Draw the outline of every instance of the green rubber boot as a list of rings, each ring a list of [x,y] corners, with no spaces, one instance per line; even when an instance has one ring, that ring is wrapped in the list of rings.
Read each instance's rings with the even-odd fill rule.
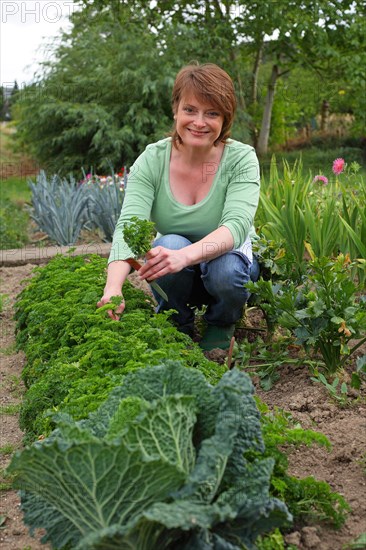
[[[232,336],[234,335],[235,324],[223,326],[208,325],[205,333],[199,345],[203,351],[208,351],[217,348],[225,350],[229,349]]]

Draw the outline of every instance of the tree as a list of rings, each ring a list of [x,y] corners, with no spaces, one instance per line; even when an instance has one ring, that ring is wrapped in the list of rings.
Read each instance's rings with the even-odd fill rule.
[[[116,170],[125,164],[130,165],[149,141],[160,138],[170,127],[169,88],[173,82],[164,71],[156,45],[156,36],[146,30],[142,22],[125,24],[115,20],[111,14],[100,14],[88,19],[88,26],[82,25],[79,17],[71,34],[64,37],[64,43],[58,48],[56,60],[45,65],[46,76],[25,90],[17,106],[18,129],[19,139],[32,144],[31,152],[47,169],[60,172],[79,171],[83,167],[87,170],[110,171],[112,165]]]

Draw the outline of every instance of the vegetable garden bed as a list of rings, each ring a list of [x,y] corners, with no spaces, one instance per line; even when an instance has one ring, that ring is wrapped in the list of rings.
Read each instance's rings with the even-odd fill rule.
[[[353,409],[341,411],[336,407],[333,410],[332,407],[321,409],[317,405],[317,399],[324,402],[324,394],[321,398],[322,389],[317,387],[312,390],[310,386],[315,387],[308,383],[307,388],[303,386],[305,380],[301,377],[301,373],[298,369],[294,371],[289,370],[288,374],[282,373],[281,383],[287,388],[287,396],[285,389],[285,393],[281,392],[281,385],[277,384],[274,390],[274,396],[277,392],[278,405],[281,401],[280,393],[282,395],[283,403],[283,407],[288,410],[287,404],[291,406],[292,413],[295,419],[301,418],[302,423],[305,428],[307,423],[309,427],[316,427],[317,423],[321,424],[327,418],[337,417],[341,414],[343,414],[345,419],[345,425],[347,422],[347,418],[352,418],[351,424],[356,422],[355,421],[356,416],[360,420],[360,415],[363,412],[361,403],[356,403]],[[322,548],[326,548],[326,541],[338,540],[337,544],[340,544],[340,549],[343,542],[348,542],[352,537],[362,533],[362,518],[364,518],[362,511],[361,499],[357,501],[357,489],[354,485],[352,493],[352,497],[359,505],[358,509],[354,510],[350,515],[351,521],[346,522],[347,528],[342,528],[341,531],[334,531],[323,525],[320,526],[319,519],[319,515],[316,517],[315,522],[316,527],[312,527],[316,531],[306,531],[306,525],[309,521],[309,516],[304,522],[304,517],[300,522],[300,520],[295,523],[295,539],[296,537],[296,529],[298,530],[298,534],[301,540],[299,548],[309,548],[309,542],[311,538],[311,535],[317,536],[322,543]],[[330,474],[326,470],[326,464],[333,461],[333,472],[338,472],[337,466],[338,462],[342,467],[342,453],[339,453],[339,448],[334,456],[335,451],[329,454],[330,459],[323,459],[327,452],[317,447],[312,447],[309,455],[307,451],[302,449],[300,458],[304,457],[316,456],[319,458],[323,472],[325,473],[325,477],[317,475],[315,476],[319,479],[326,479],[331,482],[332,488],[340,490],[344,493],[343,487],[346,485],[347,478],[343,476],[346,481],[338,479],[335,477],[331,478]],[[362,465],[357,463],[362,457],[362,453],[365,453],[364,448],[365,442],[362,438],[362,428],[360,423],[358,423],[359,431],[358,429],[359,434],[357,440],[357,446],[354,459],[353,457],[348,456],[348,476],[350,471],[352,472],[352,476],[356,479],[358,475],[359,490],[363,479],[362,469]],[[312,470],[312,464],[309,457],[306,462],[304,462],[306,470],[302,471],[301,466],[302,461],[296,460],[293,466],[291,466],[299,477],[301,477],[305,474],[309,473],[318,474]],[[286,438],[289,434],[287,432],[289,425],[284,421],[285,417],[280,416],[278,422],[282,421],[282,428],[279,423],[277,426],[277,430],[286,436],[281,442],[284,443]],[[79,316],[72,325],[73,327],[78,326],[83,325],[84,321],[87,319],[91,312],[83,311],[83,321],[81,321],[82,317]],[[85,265],[79,267],[76,271],[77,273],[80,268],[81,272],[74,274],[79,276],[78,282],[80,286],[80,276],[81,274],[85,275],[85,282],[89,276],[83,270],[87,268],[89,264]],[[291,385],[296,386],[298,401],[293,396],[293,401],[286,402],[287,399],[291,399],[291,392],[289,389]],[[49,418],[44,418],[38,417],[35,425],[40,422],[42,426],[47,426],[47,422],[50,422]],[[29,363],[26,371],[25,372],[26,377],[36,376],[29,368]],[[27,404],[27,396],[26,396],[22,413],[25,418],[27,418],[26,412]],[[60,407],[66,409],[72,405],[72,398],[70,406],[70,398]],[[85,304],[89,303],[86,295],[82,292],[84,303],[83,309],[88,309]],[[347,530],[352,523],[353,516],[359,519],[359,522],[353,520],[353,527],[349,533]],[[47,335],[47,322],[42,321],[42,328]],[[73,391],[73,396],[78,404],[76,407],[77,410],[79,404],[77,392]],[[38,372],[42,371],[39,361],[40,357],[38,353],[38,364],[36,360],[36,369],[39,368]],[[271,395],[271,391],[270,393],[263,394],[262,396],[266,402]],[[62,288],[62,281],[58,280],[56,285],[59,289]],[[61,358],[65,358],[65,350],[63,351],[58,351]],[[269,444],[268,434],[264,428],[265,440],[267,436],[267,447]],[[223,371],[223,367],[218,367],[216,364],[215,370],[218,369],[221,374]],[[85,402],[84,400],[84,404],[88,409],[88,396]],[[316,506],[312,506],[312,512],[316,514]],[[292,456],[297,458],[299,458],[299,454],[295,452]],[[341,515],[335,515],[333,519],[340,519]],[[327,533],[325,539],[321,538],[322,533]],[[71,291],[69,306],[72,301],[73,296]],[[298,391],[302,388],[304,389],[305,395]],[[61,306],[60,311],[61,317],[64,310]],[[73,329],[73,338],[77,331]],[[183,348],[187,351],[187,343]],[[333,544],[332,548],[337,548],[337,545]],[[176,344],[172,347],[176,350],[177,348]],[[294,388],[292,388],[292,397],[294,394]],[[332,433],[327,433],[332,439]],[[102,284],[102,277],[98,284]],[[337,454],[338,452],[339,459],[337,463]],[[77,385],[72,387],[75,391]],[[302,396],[305,403],[300,400]],[[171,327],[168,328],[171,330],[176,330]],[[46,353],[49,352],[46,345]],[[347,429],[347,435],[351,432]],[[66,325],[61,323],[62,328]],[[77,306],[77,299],[74,305]],[[46,283],[43,288],[47,288]],[[53,309],[48,306],[48,310]],[[272,441],[272,451],[274,449]],[[202,360],[202,355],[199,351],[201,358]],[[87,361],[84,357],[83,355],[83,360]],[[54,322],[50,325],[54,326]],[[215,379],[211,382],[215,383]],[[32,387],[36,387],[35,383]],[[301,432],[297,431],[297,435]],[[35,548],[32,544],[31,548]],[[265,415],[268,419],[268,414]],[[319,412],[319,408],[322,412]],[[319,414],[316,416],[316,412]],[[340,440],[338,444],[341,444]],[[336,539],[333,537],[339,537]],[[313,396],[313,399],[310,397]],[[44,308],[45,312],[46,308]],[[275,399],[274,403],[276,403]],[[82,412],[81,416],[83,416]],[[330,427],[331,423],[329,423]],[[272,540],[272,544],[274,544]]]

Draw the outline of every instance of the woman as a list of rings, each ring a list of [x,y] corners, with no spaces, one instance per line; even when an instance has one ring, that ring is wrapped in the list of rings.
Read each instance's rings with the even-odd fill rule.
[[[155,224],[158,234],[152,249],[146,254],[146,262],[139,271],[141,279],[157,282],[167,294],[168,302],[156,294],[158,312],[167,309],[174,309],[178,312],[171,317],[180,331],[193,335],[194,305],[208,304],[204,317],[207,327],[200,345],[206,351],[217,347],[227,349],[249,294],[243,285],[250,280],[258,277],[258,266],[252,255],[251,238],[255,235],[253,221],[259,198],[259,167],[254,148],[229,138],[236,106],[234,87],[230,76],[215,64],[191,64],[181,69],[176,78],[172,95],[174,126],[171,136],[148,146],[135,162],[129,174],[128,188],[114,236],[109,262],[106,286],[98,307],[108,303],[112,296],[122,294],[122,287],[131,269],[125,260],[132,255],[123,238],[123,225],[135,216],[141,219],[151,219]],[[109,313],[116,320],[125,308],[123,302],[115,314]]]

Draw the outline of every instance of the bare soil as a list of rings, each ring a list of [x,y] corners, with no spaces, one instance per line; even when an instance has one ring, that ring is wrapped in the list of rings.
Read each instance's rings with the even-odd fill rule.
[[[15,298],[24,286],[23,281],[30,278],[34,265],[26,265],[9,268],[0,268],[0,293],[5,296],[3,310],[1,314],[0,349],[0,407],[20,404],[24,388],[20,378],[26,359],[23,353],[15,351],[15,336],[14,332],[15,324],[13,318],[13,309]],[[0,490],[0,547],[5,550],[34,550],[51,548],[40,543],[40,534],[36,539],[31,536],[23,522],[20,507],[20,500],[16,491],[10,490]],[[1,414],[0,448],[4,451],[9,445],[9,450],[14,451],[22,447],[23,434],[18,425],[18,414]],[[10,461],[11,453],[1,452],[0,457],[0,464],[1,482],[6,485],[11,482],[4,474],[4,470]]]
[[[325,388],[312,382],[307,367],[286,366],[280,370],[280,379],[269,392],[263,392],[255,380],[258,395],[272,408],[278,407],[291,413],[293,419],[303,427],[321,432],[329,438],[333,448],[330,452],[317,446],[300,448],[290,453],[290,473],[299,477],[311,476],[329,483],[332,489],[342,494],[350,505],[352,509],[344,526],[338,531],[326,525],[295,526],[293,532],[286,536],[286,541],[293,544],[300,550],[314,549],[319,550],[342,550],[366,530],[366,412],[365,391],[351,392],[349,405],[343,408],[332,401]],[[30,278],[34,265],[26,265],[0,268],[0,293],[7,296],[1,317],[2,327],[0,335],[0,375],[1,379],[0,404],[2,408],[20,404],[24,390],[20,376],[25,363],[24,353],[15,352],[13,311],[14,301],[24,284],[24,280]],[[23,523],[18,495],[14,490],[0,490],[0,545],[3,550],[35,550],[51,548],[40,543],[40,533],[34,538],[29,535],[27,528]],[[13,451],[22,447],[23,434],[19,428],[17,413],[5,414],[2,410],[1,418],[0,467],[3,472],[10,460]],[[218,351],[210,353],[212,358],[222,362],[228,354]],[[245,335],[245,329],[236,334],[238,340]],[[359,355],[366,353],[366,346],[357,351]],[[8,445],[11,452],[6,454],[4,450]],[[3,475],[3,483],[10,483]]]

